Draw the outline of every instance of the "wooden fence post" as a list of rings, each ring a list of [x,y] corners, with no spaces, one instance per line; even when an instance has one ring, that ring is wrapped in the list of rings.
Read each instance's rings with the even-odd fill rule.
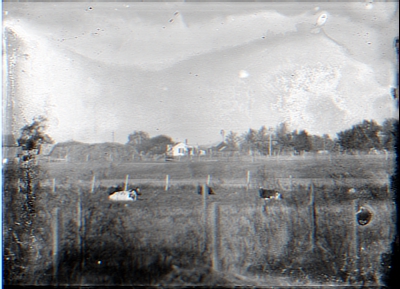
[[[83,272],[85,267],[85,254],[86,236],[86,225],[85,220],[86,220],[84,207],[82,204],[82,193],[81,196],[80,200],[81,212],[81,234],[82,238],[81,245],[81,272]]]
[[[95,189],[95,183],[96,179],[95,175],[93,175],[92,182],[91,193],[93,193]]]
[[[249,171],[247,171],[247,182],[246,180],[247,192],[250,188],[251,178],[251,172]]]
[[[76,215],[77,233],[77,241],[78,247],[80,250],[81,246],[81,222],[82,218],[81,211],[81,191],[79,188],[77,197],[76,208],[77,212]]]
[[[125,182],[125,186],[124,191],[127,191],[128,189],[128,185],[129,175],[126,175]]]
[[[210,186],[211,184],[211,175],[208,175],[207,181],[207,185]]]
[[[212,203],[212,253],[212,257],[211,264],[212,262],[212,267],[215,271],[219,271],[220,270],[219,261],[219,256],[218,252],[219,246],[219,207],[217,203]]]
[[[53,190],[52,188],[54,194],[56,191],[56,178],[53,178]]]
[[[290,190],[293,191],[293,184],[292,179],[292,175],[289,176],[290,180]]]
[[[53,279],[57,285],[58,283],[58,268],[59,264],[58,264],[59,238],[59,208],[57,207],[53,209],[53,222],[52,231],[53,239],[52,249],[53,269]]]
[[[165,191],[168,191],[169,187],[170,178],[169,175],[166,175],[166,178],[165,183],[166,181],[165,187]]]
[[[83,258],[82,245],[82,192],[80,188],[79,188],[77,192],[77,199],[76,208],[77,212],[76,216],[77,232],[77,247],[79,251],[79,261],[81,265],[82,263]],[[82,270],[80,270],[80,275],[82,272]],[[82,280],[82,274],[80,277],[81,277]]]
[[[315,200],[314,183],[311,183],[310,186],[310,205],[311,225],[311,230],[310,235],[311,233],[311,241],[312,251],[314,251],[316,246],[316,229],[317,231],[316,224],[316,213]]]
[[[352,211],[353,212],[354,232],[353,242],[354,244],[354,272],[356,272],[356,276],[357,280],[360,275],[359,265],[360,253],[359,239],[358,232],[358,223],[356,215],[359,209],[359,200],[357,199],[353,201],[353,206],[354,212]]]
[[[203,186],[203,235],[204,245],[203,252],[205,252],[207,248],[207,192],[208,194],[207,186],[205,183]]]

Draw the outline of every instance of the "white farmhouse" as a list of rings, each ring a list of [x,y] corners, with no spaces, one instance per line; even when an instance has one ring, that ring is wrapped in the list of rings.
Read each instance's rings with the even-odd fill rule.
[[[181,156],[196,155],[197,152],[198,154],[198,148],[195,146],[188,145],[186,141],[184,142],[179,142],[175,144],[171,145],[167,145],[167,153],[165,153],[169,156],[175,157],[176,156]]]

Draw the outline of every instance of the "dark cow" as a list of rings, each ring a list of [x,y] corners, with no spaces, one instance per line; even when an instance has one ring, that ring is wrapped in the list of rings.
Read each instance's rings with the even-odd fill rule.
[[[203,194],[203,186],[199,185],[197,185],[196,192],[201,195]],[[213,190],[210,186],[206,185],[208,186],[206,186],[207,194],[212,195],[214,195],[215,194]]]
[[[258,193],[259,191],[259,197],[266,200],[274,199],[278,199],[277,200],[282,198],[280,193],[279,192],[275,190],[271,190],[265,189],[262,187],[260,187]]]

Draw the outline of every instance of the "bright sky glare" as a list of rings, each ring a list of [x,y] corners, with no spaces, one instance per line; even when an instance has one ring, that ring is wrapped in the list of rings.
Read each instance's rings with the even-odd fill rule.
[[[5,91],[13,106],[4,129],[18,135],[18,129],[38,115],[48,116],[49,122],[48,133],[57,141],[75,140],[89,143],[111,141],[113,131],[116,142],[126,143],[128,134],[136,130],[144,130],[152,136],[164,134],[181,141],[188,139],[191,144],[205,144],[221,140],[220,130],[242,133],[250,128],[271,127],[286,121],[292,129],[304,129],[314,134],[334,134],[364,119],[374,119],[378,121],[398,115],[398,109],[390,93],[395,81],[396,62],[392,40],[398,35],[398,3],[392,2],[370,4],[361,2],[305,3],[81,3],[32,3],[3,3],[3,26],[5,37],[6,64],[3,69],[8,76]]]

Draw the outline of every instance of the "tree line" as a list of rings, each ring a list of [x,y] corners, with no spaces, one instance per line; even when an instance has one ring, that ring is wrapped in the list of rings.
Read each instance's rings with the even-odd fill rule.
[[[398,128],[399,120],[393,118],[387,119],[380,125],[374,120],[364,120],[348,129],[337,133],[337,137],[332,139],[329,135],[325,134],[321,136],[309,134],[306,130],[296,130],[290,131],[286,123],[282,123],[273,129],[262,126],[259,130],[251,128],[247,131],[239,135],[237,132],[231,131],[224,137],[224,141],[230,152],[238,152],[248,154],[272,155],[291,154],[303,154],[306,152],[324,152],[347,153],[369,152],[372,150],[380,151],[385,150],[391,152],[395,151],[395,146],[398,135]],[[163,135],[152,137],[147,133],[143,131],[135,131],[129,135],[127,145],[134,147],[137,152],[141,154],[150,154],[152,155],[165,153],[167,145],[175,143],[171,137]]]
[[[251,128],[247,131],[239,135],[237,132],[231,131],[224,137],[224,141],[228,148],[227,151],[248,154],[272,155],[289,154],[303,154],[306,152],[316,152],[320,151],[340,153],[348,153],[369,152],[372,150],[394,152],[398,135],[398,130],[399,120],[394,118],[386,119],[380,126],[375,120],[364,120],[360,123],[354,124],[351,128],[338,132],[336,137],[332,139],[329,135],[325,134],[321,136],[309,134],[306,130],[294,130],[290,131],[286,123],[282,123],[273,129],[268,129],[264,126],[257,130]],[[161,155],[165,153],[167,146],[176,143],[171,137],[164,135],[159,135],[151,138],[147,132],[141,131],[135,131],[128,135],[128,141],[126,145],[134,150],[138,155]],[[35,149],[40,149],[40,144],[53,142],[51,138],[45,134],[45,118],[36,118],[32,124],[24,126],[21,130],[21,134],[18,140],[18,145],[25,151],[29,152]],[[28,161],[32,156],[29,154],[26,157]]]

